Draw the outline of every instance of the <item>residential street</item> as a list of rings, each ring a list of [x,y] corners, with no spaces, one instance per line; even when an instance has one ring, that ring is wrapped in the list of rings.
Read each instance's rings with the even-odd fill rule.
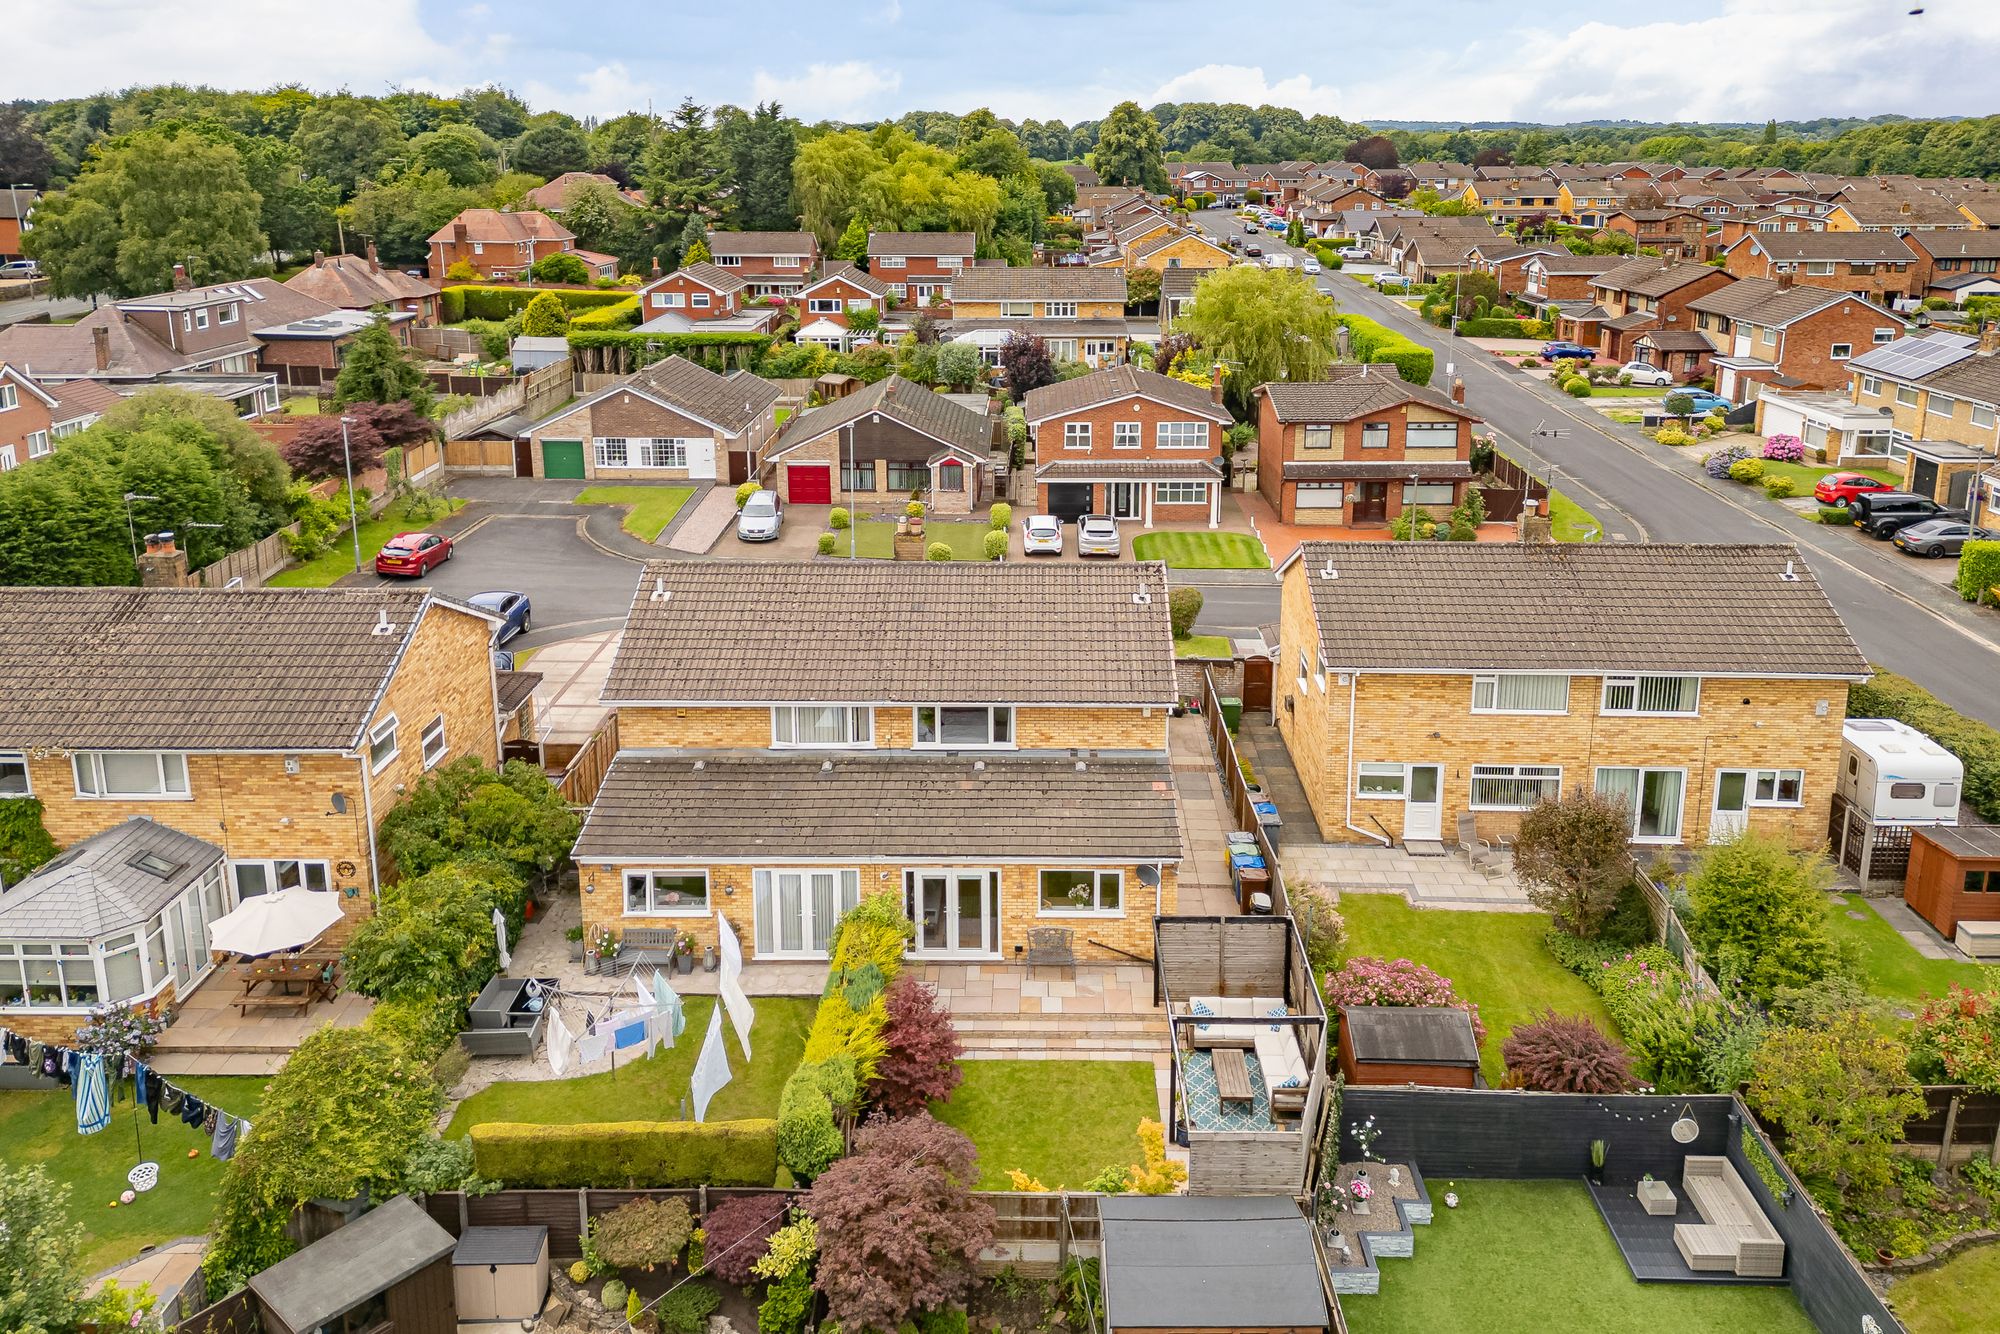
[[[1915,678],[1961,711],[2000,725],[2000,692],[1993,687],[2000,664],[2000,618],[1962,603],[1953,591],[1887,545],[1858,538],[1853,532],[1806,523],[1745,488],[1712,489],[1690,458],[1576,404],[1483,352],[1457,342],[1455,363],[1466,384],[1468,401],[1500,436],[1504,450],[1598,516],[1609,540],[1688,542],[1790,542],[1800,547],[1865,653],[1878,665]],[[1436,384],[1447,385],[1454,341],[1405,307],[1339,272],[1318,279],[1343,310],[1379,320],[1437,352]],[[1199,214],[1205,228],[1226,234],[1237,225],[1224,209]],[[1268,236],[1261,242],[1268,253],[1285,248],[1281,238]],[[1562,438],[1536,437],[1537,429],[1567,430]]]

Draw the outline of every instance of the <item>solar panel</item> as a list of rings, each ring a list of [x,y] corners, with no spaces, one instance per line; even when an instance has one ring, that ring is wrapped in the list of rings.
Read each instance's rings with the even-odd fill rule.
[[[1919,378],[1957,363],[1972,355],[1972,342],[1953,335],[1938,335],[1929,338],[1896,340],[1849,362],[1850,367],[1897,377]]]

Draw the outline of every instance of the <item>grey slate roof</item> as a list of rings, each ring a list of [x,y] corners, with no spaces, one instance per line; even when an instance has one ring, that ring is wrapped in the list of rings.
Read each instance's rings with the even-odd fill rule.
[[[1868,677],[1870,668],[1806,562],[1788,545],[1369,543],[1306,542],[1291,559],[1304,567],[1324,655],[1332,668],[1383,671],[1653,672],[1771,677]],[[1410,635],[1412,627],[1452,626],[1451,635]],[[1330,561],[1338,577],[1322,577]]]
[[[1477,415],[1437,391],[1402,380],[1391,365],[1373,365],[1362,375],[1360,367],[1336,367],[1331,370],[1340,377],[1321,381],[1273,382],[1260,387],[1259,392],[1267,395],[1280,422],[1343,422],[1413,401],[1475,420]]]
[[[141,926],[223,858],[223,849],[146,818],[137,816],[75,844],[22,880],[0,892],[0,940],[92,940]],[[133,863],[142,858],[157,859],[171,869],[162,874]]]
[[[1308,1224],[1295,1202],[1286,1197],[1148,1196],[1104,1196],[1099,1205],[1103,1242],[1102,1283],[1107,1327],[1112,1330],[1159,1330],[1325,1329],[1330,1319],[1320,1282]]]
[[[1653,330],[1641,335],[1638,341],[1663,352],[1714,352],[1714,344],[1705,334],[1694,330]]]
[[[1165,570],[1161,564],[902,563],[866,560],[853,562],[655,561],[645,569],[601,698],[607,703],[672,702],[1010,703],[1167,705],[1176,697]],[[1143,588],[1150,601],[1133,601]]]
[[[20,587],[0,589],[0,722],[0,747],[214,751],[255,749],[326,750],[352,748],[421,616],[434,607],[475,615],[420,588],[242,590]],[[373,632],[384,617],[394,633]]]
[[[1550,275],[1582,275],[1593,276],[1609,272],[1627,262],[1622,257],[1602,255],[1576,255],[1567,253],[1543,256],[1538,263]]]
[[[839,262],[827,266],[819,278],[804,284],[799,294],[803,299],[811,289],[831,280],[838,279],[879,298],[889,294],[888,285],[851,262]]]
[[[970,258],[975,254],[976,238],[972,232],[870,232],[867,252],[871,258],[882,255],[921,256],[945,256],[956,255]]]
[[[1031,424],[1140,395],[1155,400],[1178,411],[1226,426],[1234,420],[1227,409],[1215,403],[1210,391],[1190,383],[1123,364],[1031,391],[1022,401],[1025,417]]]
[[[1113,862],[1179,861],[1182,849],[1171,765],[1164,755],[1073,758],[1067,756],[866,751],[647,755],[627,751],[615,757],[573,851],[579,861],[689,860],[746,861],[775,856],[888,860],[1035,858]]]
[[[993,429],[988,417],[963,406],[926,387],[893,374],[865,388],[788,421],[770,454],[774,457],[868,415],[879,413],[936,439],[984,458],[991,446]]]
[[[953,304],[1021,300],[1099,302],[1126,302],[1128,281],[1123,270],[1039,266],[1035,267],[981,267],[968,270],[953,282]]]
[[[452,1252],[456,1241],[408,1196],[397,1196],[248,1280],[251,1290],[291,1331],[312,1331],[379,1293],[384,1292]]]
[[[1362,1006],[1341,1008],[1341,1020],[1357,1063],[1372,1062],[1478,1066],[1480,1056],[1467,1012],[1452,1006],[1404,1007]]]

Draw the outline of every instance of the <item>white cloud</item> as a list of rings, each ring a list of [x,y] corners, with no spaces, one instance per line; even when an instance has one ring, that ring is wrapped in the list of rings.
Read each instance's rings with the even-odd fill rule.
[[[876,21],[886,25],[893,25],[900,22],[903,16],[903,11],[900,0],[887,0],[874,16]]]
[[[1307,114],[1340,115],[1345,99],[1338,89],[1314,83],[1311,76],[1301,73],[1270,83],[1262,66],[1208,64],[1176,76],[1159,85],[1153,92],[1137,99],[1143,107],[1163,102],[1237,102],[1252,106],[1267,105],[1295,108]]]
[[[759,68],[751,79],[754,102],[778,101],[789,114],[809,122],[824,119],[855,120],[895,114],[902,109],[890,105],[889,99],[901,88],[902,74],[858,59],[835,63],[812,63],[799,74],[784,77]]]
[[[522,96],[537,111],[556,109],[580,118],[590,116],[607,119],[633,111],[643,111],[656,94],[653,84],[634,78],[624,63],[616,61],[600,65],[576,77],[566,86],[531,79],[522,86]]]

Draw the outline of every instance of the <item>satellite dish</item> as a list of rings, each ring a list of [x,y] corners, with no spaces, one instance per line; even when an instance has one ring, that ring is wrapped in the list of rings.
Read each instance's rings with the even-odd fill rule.
[[[1683,1145],[1692,1143],[1699,1136],[1699,1126],[1691,1114],[1691,1108],[1684,1104],[1681,1114],[1671,1125],[1670,1132],[1675,1141]]]
[[[1157,887],[1161,882],[1161,873],[1158,866],[1147,864],[1141,864],[1137,869],[1137,876],[1141,884],[1149,888]]]

